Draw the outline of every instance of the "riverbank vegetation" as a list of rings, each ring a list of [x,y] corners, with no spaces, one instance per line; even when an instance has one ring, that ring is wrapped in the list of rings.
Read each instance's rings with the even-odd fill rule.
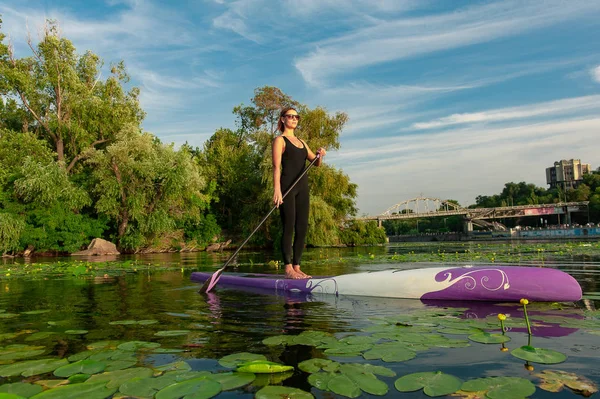
[[[79,54],[71,42],[62,36],[56,23],[48,22],[39,43],[30,43],[31,56],[17,58],[0,30],[0,194],[0,254],[18,254],[27,249],[40,253],[63,254],[80,250],[97,236],[116,242],[122,252],[201,249],[211,242],[247,236],[271,207],[272,183],[270,144],[275,136],[279,109],[291,104],[304,116],[298,135],[316,148],[339,149],[339,134],[348,120],[345,113],[330,114],[323,107],[309,108],[274,87],[257,88],[251,104],[235,106],[236,129],[219,129],[200,149],[186,145],[176,148],[141,128],[145,113],[139,102],[140,90],[131,86],[123,61],[106,68],[99,56],[90,51]],[[327,165],[311,170],[311,216],[307,244],[318,246],[386,242],[383,230],[361,222],[347,224],[344,219],[355,214],[356,185],[339,169]],[[254,245],[275,246],[280,237],[279,219],[273,216],[254,237]],[[350,232],[360,231],[362,235],[344,233],[348,228]]]

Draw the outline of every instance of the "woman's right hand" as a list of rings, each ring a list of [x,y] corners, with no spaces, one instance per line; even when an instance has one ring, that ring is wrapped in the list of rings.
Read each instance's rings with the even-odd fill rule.
[[[279,207],[283,202],[283,200],[281,190],[279,190],[275,189],[273,198],[273,202],[276,207]]]

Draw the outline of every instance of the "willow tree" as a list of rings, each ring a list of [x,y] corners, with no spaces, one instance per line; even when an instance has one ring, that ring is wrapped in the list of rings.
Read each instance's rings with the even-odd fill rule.
[[[68,252],[78,250],[81,246],[89,243],[90,239],[101,235],[104,229],[102,222],[80,211],[91,203],[91,199],[86,191],[72,181],[65,170],[55,160],[55,154],[48,146],[46,141],[38,139],[35,135],[29,132],[16,132],[0,128],[0,206],[0,213],[4,214],[0,219],[0,238],[10,243],[10,249],[16,251],[32,245],[37,251]]]
[[[205,220],[205,213],[212,198],[212,187],[202,176],[198,168],[185,148],[177,150],[171,145],[165,145],[153,135],[141,131],[135,124],[124,128],[119,132],[114,142],[105,149],[93,153],[87,162],[93,167],[95,206],[97,211],[108,216],[117,226],[117,233],[120,245],[125,248],[136,249],[146,245],[152,245],[152,240],[173,231],[187,223],[197,225],[206,222],[205,231],[208,235],[217,231],[215,221]]]
[[[102,78],[103,62],[98,55],[88,51],[81,55],[77,53],[72,42],[61,36],[57,22],[47,21],[41,40],[37,45],[28,39],[31,56],[17,59],[11,46],[0,42],[0,89],[3,97],[2,114],[6,127],[25,132],[32,132],[48,141],[55,153],[59,165],[71,174],[76,166],[91,150],[110,143],[124,126],[132,124],[139,125],[145,116],[138,103],[139,90],[135,87],[127,91],[122,87],[129,79],[122,61],[111,66],[106,79]]]

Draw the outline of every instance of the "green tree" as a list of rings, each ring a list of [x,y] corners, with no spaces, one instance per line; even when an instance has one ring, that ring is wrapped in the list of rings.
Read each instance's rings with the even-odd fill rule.
[[[36,46],[29,40],[32,56],[17,59],[9,46],[2,43],[0,47],[0,86],[4,102],[0,110],[4,126],[19,131],[32,132],[48,141],[55,153],[59,165],[69,173],[73,173],[74,167],[94,149],[111,142],[124,125],[139,124],[145,116],[138,103],[139,89],[133,88],[127,92],[121,86],[129,81],[123,62],[113,65],[110,70],[110,76],[105,80],[101,79],[100,71],[103,63],[97,55],[89,51],[79,56],[71,41],[62,37],[57,22],[47,21],[41,41]]]
[[[142,133],[137,126],[131,125],[124,128],[117,136],[114,142],[105,149],[93,153],[88,162],[93,166],[94,194],[97,200],[95,206],[97,211],[108,216],[117,225],[117,236],[122,247],[134,250],[150,243],[161,234],[174,230],[178,227],[193,221],[206,224],[206,228],[213,232],[215,226],[203,218],[212,199],[213,185],[207,183],[186,149],[175,150],[172,145],[164,145],[155,137],[148,133]]]
[[[19,244],[21,235],[25,227],[25,222],[17,216],[10,213],[0,211],[0,253],[5,254],[11,251],[15,251],[19,249]]]
[[[355,220],[342,229],[340,234],[344,243],[351,246],[366,245],[377,245],[387,242],[386,230],[378,227],[376,221],[367,221]]]
[[[60,167],[55,161],[55,155],[44,140],[37,139],[31,132],[20,133],[0,129],[0,163],[4,166],[0,171],[0,211],[4,216],[0,221],[2,234],[8,245],[3,245],[3,250],[17,251],[29,246],[34,247],[37,252],[50,252],[59,253],[76,251],[89,242],[91,238],[101,236],[106,227],[103,221],[80,212],[85,207],[91,205],[91,200],[87,192],[71,181],[65,169]]]
[[[262,187],[262,176],[258,166],[261,162],[260,155],[248,141],[241,139],[240,134],[228,129],[219,129],[210,139],[205,142],[203,150],[198,154],[198,160],[208,180],[215,183],[215,201],[211,207],[220,225],[225,228],[231,233],[243,233],[244,230],[240,228],[251,214],[261,213],[265,206],[257,206],[256,196],[257,190]]]

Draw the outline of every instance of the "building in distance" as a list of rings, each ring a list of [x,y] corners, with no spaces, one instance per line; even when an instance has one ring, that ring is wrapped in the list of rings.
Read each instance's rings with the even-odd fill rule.
[[[587,163],[581,163],[581,159],[572,159],[568,160],[563,160],[555,162],[553,167],[546,168],[546,179],[551,188],[561,187],[563,190],[576,188],[581,181],[582,183],[583,175],[591,173],[591,166]]]

